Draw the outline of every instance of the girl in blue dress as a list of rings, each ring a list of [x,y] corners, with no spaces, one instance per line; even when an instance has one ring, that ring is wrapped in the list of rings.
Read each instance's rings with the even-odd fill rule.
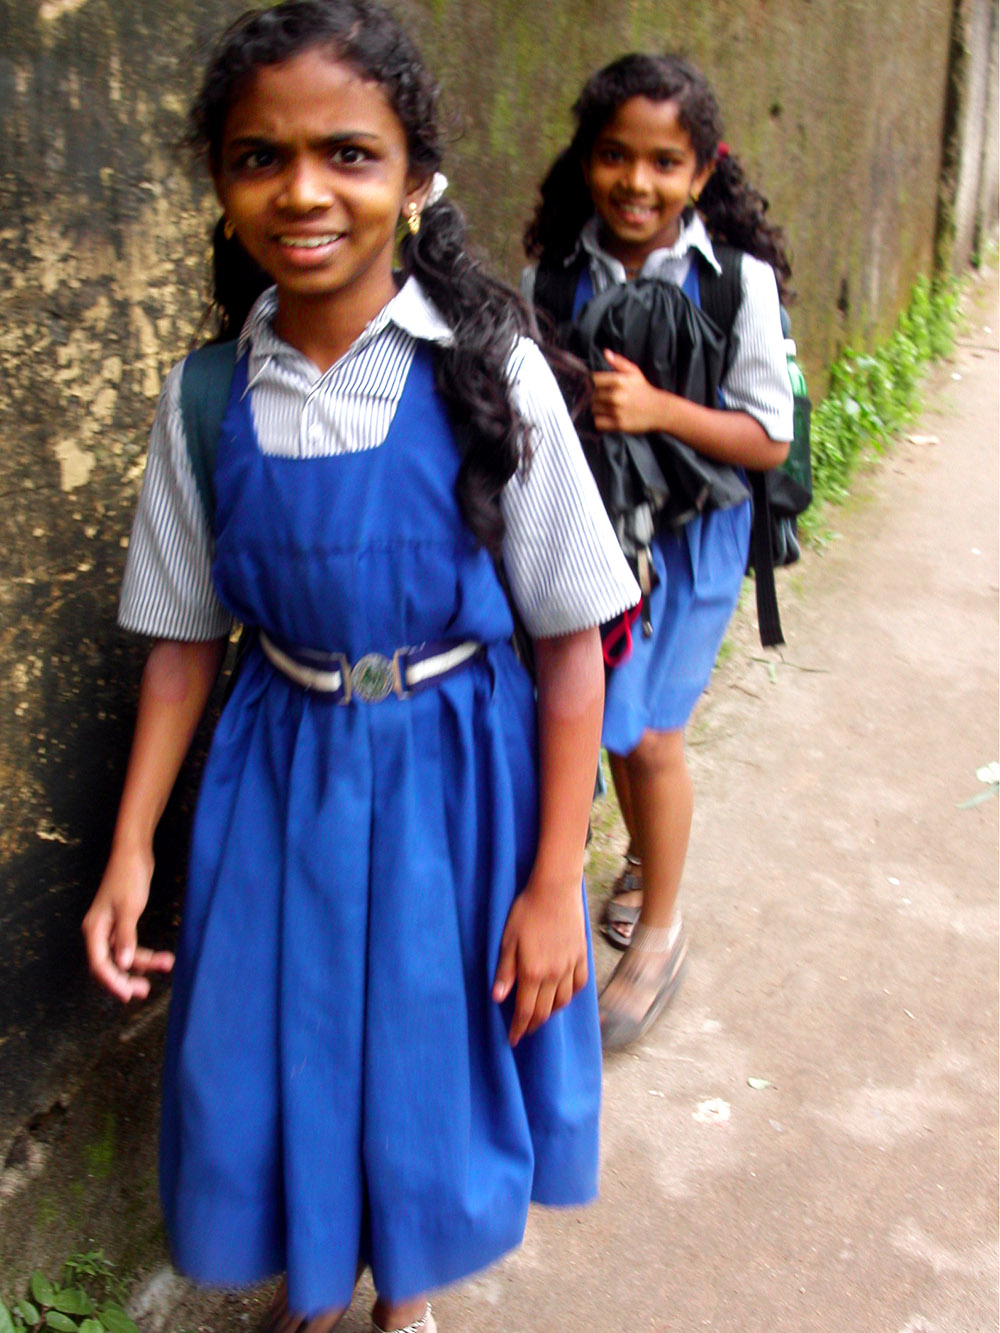
[[[426,1292],[481,1268],[520,1242],[529,1202],[581,1204],[596,1193],[601,1050],[582,888],[583,853],[604,692],[597,624],[638,600],[556,387],[516,298],[468,258],[458,211],[429,194],[441,157],[435,86],[413,46],[386,12],[365,0],[290,0],[244,16],[219,39],[191,115],[191,138],[203,153],[224,213],[216,255],[223,333],[236,338],[234,373],[215,458],[213,512],[205,514],[191,464],[180,366],[168,376],[157,413],[122,593],[120,623],[155,639],[143,677],[134,739],[109,864],[83,927],[93,974],[124,1002],[148,994],[150,973],[174,970],[162,1123],[161,1189],[171,1247],[180,1270],[207,1284],[238,1285],[285,1273],[267,1319],[270,1333],[329,1333],[349,1305],[360,1268],[371,1266],[377,1293],[372,1328],[434,1333]],[[257,631],[214,736],[198,800],[178,956],[137,945],[137,922],[149,897],[153,834],[237,620]],[[512,647],[512,603],[533,641],[537,692]]]
[[[542,183],[540,204],[525,234],[527,252],[539,262],[525,273],[523,289],[543,309],[541,274],[579,273],[571,312],[575,315],[592,295],[639,277],[675,282],[699,304],[699,273],[721,269],[712,242],[727,242],[740,250],[740,296],[719,408],[702,406],[650,385],[636,365],[611,351],[605,354],[610,370],[594,373],[592,415],[597,431],[667,432],[713,461],[737,469],[770,469],[785,460],[792,431],[792,402],[780,324],[779,295],[791,274],[781,235],[765,218],[766,206],[723,141],[718,104],[704,76],[682,57],[631,54],[592,75],[574,107],[577,131]],[[707,683],[746,570],[751,517],[749,497],[736,505],[702,513],[678,529],[660,529],[651,544],[656,583],[647,597],[651,637],[634,636],[632,656],[609,675],[603,731],[619,802],[630,837],[626,864],[606,907],[604,930],[612,944],[626,951],[601,996],[602,1037],[606,1050],[625,1046],[646,1031],[676,991],[686,959],[686,940],[676,908],[694,805],[684,750],[684,728]]]

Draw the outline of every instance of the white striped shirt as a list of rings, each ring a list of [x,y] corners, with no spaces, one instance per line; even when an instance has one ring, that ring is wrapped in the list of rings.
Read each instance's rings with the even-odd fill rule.
[[[515,347],[506,370],[513,402],[531,429],[532,461],[526,477],[514,475],[500,497],[506,528],[503,557],[513,600],[529,633],[535,637],[563,635],[610,620],[637,602],[640,596],[613,533],[554,378],[536,344],[524,338]],[[307,459],[380,447],[388,434],[419,341],[449,343],[452,332],[414,279],[410,279],[334,366],[324,373],[273,332],[276,290],[267,291],[255,305],[240,336],[239,352],[249,351],[248,387],[257,442],[264,453]],[[200,640],[227,635],[233,621],[215,593],[211,575],[215,544],[196,485],[186,441],[180,400],[181,362],[167,376],[152,430],[144,480],[131,536],[118,616],[121,627],[158,638]]]
[[[758,422],[773,441],[790,442],[793,431],[793,401],[781,328],[779,298],[775,275],[770,265],[745,253],[741,260],[741,299],[732,329],[737,341],[736,352],[720,389],[727,408],[746,412]],[[657,250],[648,255],[638,276],[659,278],[683,285],[693,260],[692,250],[698,250],[717,272],[721,270],[701,216],[696,213],[683,226],[674,246]],[[587,252],[595,295],[628,278],[623,264],[600,247],[599,220],[595,214],[581,231],[578,245]],[[521,288],[526,300],[533,300],[535,266],[530,266],[522,275]],[[566,259],[569,264],[576,257],[578,249]]]

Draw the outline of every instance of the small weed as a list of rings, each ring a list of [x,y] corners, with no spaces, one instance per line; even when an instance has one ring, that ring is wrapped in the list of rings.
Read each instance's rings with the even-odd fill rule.
[[[896,434],[914,418],[920,407],[920,380],[929,363],[947,356],[953,348],[958,317],[959,287],[954,281],[939,279],[932,283],[923,278],[918,281],[891,337],[882,347],[868,354],[849,349],[831,368],[828,393],[813,412],[811,441],[814,493],[817,499],[841,503],[847,496],[849,482],[865,450],[885,451]],[[819,534],[807,518],[803,529],[810,538]]]
[[[59,1282],[50,1281],[41,1271],[34,1272],[29,1280],[26,1294],[9,1307],[0,1300],[0,1333],[33,1333],[37,1330],[51,1330],[55,1333],[140,1333],[122,1307],[125,1293],[124,1285],[100,1249],[73,1255],[65,1262]]]
[[[732,639],[725,637],[722,642],[719,649],[716,660],[716,667],[720,666],[731,659],[734,655],[736,651],[736,647]]]

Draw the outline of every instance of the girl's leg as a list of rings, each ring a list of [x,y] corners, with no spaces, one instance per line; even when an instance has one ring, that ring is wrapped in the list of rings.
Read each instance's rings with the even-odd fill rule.
[[[685,758],[683,730],[667,732],[645,731],[638,746],[624,759],[628,776],[636,843],[643,866],[643,908],[640,920],[644,925],[654,927],[669,926],[678,894],[687,853],[693,809],[693,789]]]
[[[389,1333],[396,1330],[416,1329],[421,1333],[432,1328],[430,1310],[426,1297],[422,1296],[405,1302],[393,1303],[384,1300],[378,1296],[372,1311],[372,1321],[376,1329]]]
[[[642,861],[643,890],[640,923],[643,928],[643,948],[630,947],[601,995],[602,1024],[608,1032],[613,1026],[618,1034],[644,1021],[670,979],[668,969],[678,970],[683,960],[679,935],[669,936],[688,846],[693,806],[693,790],[685,758],[682,731],[664,732],[646,731],[637,746],[623,761],[628,788],[635,843]],[[628,1044],[617,1040],[606,1044]]]
[[[609,762],[617,799],[629,837],[629,843],[626,852],[626,864],[614,881],[602,911],[601,922],[605,936],[616,947],[625,948],[640,910],[642,899],[642,869],[638,852],[631,794],[626,762],[623,757],[609,752]]]
[[[636,831],[628,772],[627,757],[609,752],[608,756],[610,769],[617,799],[624,823],[629,835],[628,855],[638,857]]]
[[[346,1312],[346,1307],[327,1311],[310,1320],[288,1309],[287,1288],[283,1279],[272,1300],[262,1333],[332,1333]]]

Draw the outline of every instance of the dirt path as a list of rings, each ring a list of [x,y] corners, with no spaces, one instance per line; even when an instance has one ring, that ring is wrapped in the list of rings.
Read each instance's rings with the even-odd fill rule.
[[[489,1333],[568,1329],[599,1333],[712,1329],[735,1333],[976,1333],[997,1330],[997,802],[957,808],[982,787],[975,770],[998,757],[997,300],[995,278],[978,289],[957,354],[931,384],[928,411],[905,443],[860,486],[848,511],[834,515],[839,537],[782,582],[786,662],[770,670],[745,629],[692,730],[696,819],[684,905],[692,939],[688,978],[672,1011],[639,1049],[607,1062],[602,1200],[589,1214],[536,1214],[520,1257],[439,1301],[443,1328]],[[711,1120],[711,1099],[728,1121]]]

